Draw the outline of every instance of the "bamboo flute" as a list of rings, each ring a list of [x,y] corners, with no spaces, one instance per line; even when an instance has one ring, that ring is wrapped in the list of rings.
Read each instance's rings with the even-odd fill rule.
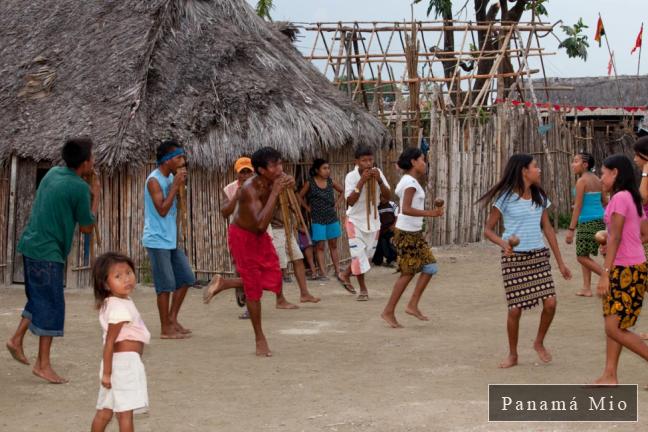
[[[286,240],[286,247],[288,255],[291,261],[295,260],[294,259],[291,240],[293,231],[292,222],[290,215],[289,200],[287,191],[282,191],[279,196],[280,201],[280,205],[284,227],[285,234]]]

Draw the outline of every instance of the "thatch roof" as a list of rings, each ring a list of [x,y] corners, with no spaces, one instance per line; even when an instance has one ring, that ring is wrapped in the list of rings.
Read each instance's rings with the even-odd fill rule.
[[[573,87],[573,90],[550,91],[548,101],[544,90],[535,90],[539,101],[559,104],[579,106],[603,106],[607,107],[628,106],[648,106],[648,76],[618,76],[618,83],[613,77],[590,77],[568,78],[547,78],[548,87]],[[544,79],[533,79],[534,86],[544,86]]]
[[[325,149],[362,144],[378,147],[389,141],[389,134],[382,124],[336,89],[291,45],[286,37],[260,19],[244,0],[124,0],[120,1],[36,0],[1,0],[0,9],[0,155],[16,154],[38,160],[57,160],[64,136],[88,134],[97,142],[96,161],[107,168],[147,161],[161,138],[174,137],[186,145],[194,163],[209,169],[226,169],[242,153],[249,153],[265,145],[276,147],[292,160]]]

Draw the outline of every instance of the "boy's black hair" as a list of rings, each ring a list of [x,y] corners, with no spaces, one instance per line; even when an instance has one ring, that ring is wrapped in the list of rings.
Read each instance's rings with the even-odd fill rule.
[[[178,143],[175,139],[167,139],[162,141],[156,150],[156,160],[160,160],[168,153],[172,151],[177,148],[182,148],[182,145]]]
[[[267,168],[270,163],[279,162],[282,158],[281,153],[275,149],[271,147],[264,147],[252,153],[251,160],[252,164],[256,173],[259,174],[259,168]]]
[[[355,159],[358,159],[364,156],[374,156],[374,150],[369,147],[365,145],[359,145],[355,150],[354,155]]]
[[[399,157],[397,163],[398,167],[405,171],[409,171],[413,166],[411,161],[419,158],[423,153],[419,148],[415,147],[409,147],[404,150]]]
[[[109,297],[111,293],[107,285],[107,281],[110,269],[114,265],[120,263],[125,263],[129,265],[134,273],[136,272],[134,263],[128,256],[115,252],[107,252],[98,257],[92,267],[92,275],[95,303],[95,307],[99,310],[102,306],[105,299]]]
[[[63,146],[61,154],[66,166],[73,170],[78,168],[86,161],[91,160],[93,143],[89,137],[84,136],[82,137],[76,137],[68,139]]]

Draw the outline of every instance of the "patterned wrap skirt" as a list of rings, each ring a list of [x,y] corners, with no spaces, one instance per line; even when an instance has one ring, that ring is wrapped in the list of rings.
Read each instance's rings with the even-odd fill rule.
[[[616,315],[620,317],[619,324],[619,328],[626,329],[634,326],[640,314],[644,295],[648,281],[648,268],[645,262],[643,264],[628,266],[615,266],[611,269],[609,277],[610,285],[610,294],[603,299],[603,312],[604,316]]]
[[[535,250],[522,252],[514,252],[510,257],[502,254],[501,261],[502,274],[508,307],[510,309],[515,308],[530,309],[538,305],[540,300],[556,295],[554,282],[551,274],[550,253],[547,247]]]
[[[426,264],[436,263],[436,260],[428,244],[423,235],[423,231],[412,232],[395,229],[392,242],[397,252],[397,257],[398,271],[404,274],[415,274],[420,272]]]
[[[607,229],[604,223],[602,220],[595,220],[577,224],[576,237],[576,256],[597,256],[600,246],[596,241],[594,237],[596,232]]]

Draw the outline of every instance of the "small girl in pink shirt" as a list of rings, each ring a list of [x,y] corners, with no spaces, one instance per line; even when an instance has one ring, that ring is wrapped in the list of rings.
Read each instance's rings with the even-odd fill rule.
[[[634,326],[640,314],[648,280],[648,269],[642,243],[648,236],[646,218],[643,212],[641,197],[638,190],[632,163],[626,155],[613,155],[603,161],[601,181],[603,192],[613,194],[605,210],[604,221],[607,227],[608,236],[603,272],[598,285],[598,293],[603,299],[603,309],[606,337],[606,363],[603,375],[594,382],[598,384],[618,384],[617,369],[621,351],[624,346],[648,361],[648,346],[630,328]]]
[[[129,297],[136,285],[135,269],[132,260],[126,256],[112,252],[99,256],[92,268],[96,306],[99,311],[99,319],[103,332],[103,358],[100,369],[101,383],[96,407],[97,411],[91,427],[91,432],[103,432],[116,412],[120,432],[129,432],[134,430],[133,421],[133,412],[146,412],[148,408],[147,382],[144,366],[141,360],[144,344],[150,343],[150,334],[133,302]]]

